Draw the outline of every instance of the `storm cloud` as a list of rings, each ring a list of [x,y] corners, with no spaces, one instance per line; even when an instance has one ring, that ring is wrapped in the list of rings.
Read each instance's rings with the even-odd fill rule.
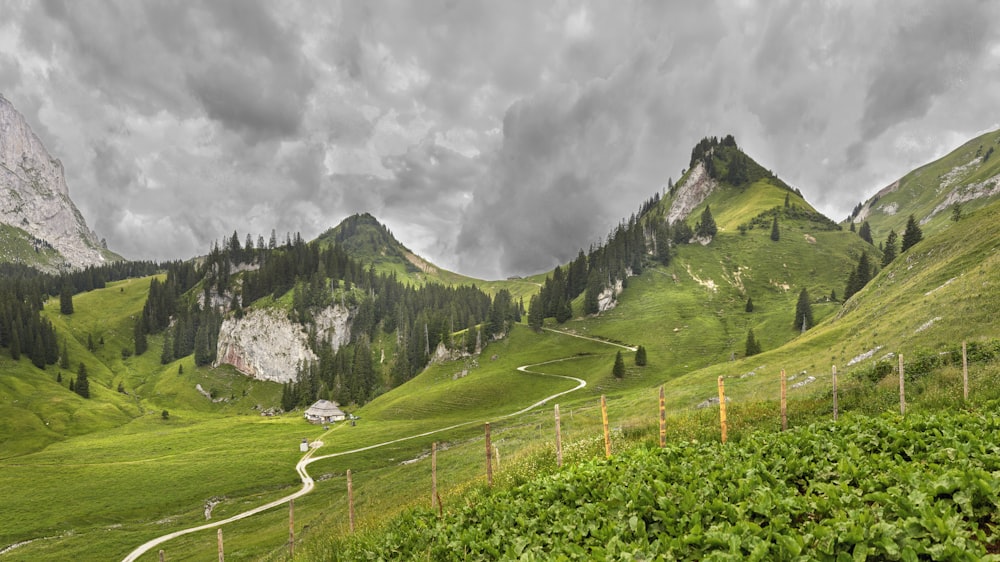
[[[1000,99],[1000,29],[1000,4],[970,0],[943,4],[744,1],[694,4],[631,2],[344,2],[322,3],[244,1],[182,2],[22,2],[0,0],[0,87],[64,166],[72,196],[91,226],[120,253],[135,259],[189,258],[235,230],[242,235],[298,232],[311,239],[354,212],[370,211],[390,227],[403,243],[438,265],[470,275],[491,278],[546,270],[598,241],[687,165],[690,149],[702,136],[733,133],[745,151],[793,185],[832,219],[842,219],[855,204],[914,167],[938,157],[979,132],[998,127],[995,99]]]

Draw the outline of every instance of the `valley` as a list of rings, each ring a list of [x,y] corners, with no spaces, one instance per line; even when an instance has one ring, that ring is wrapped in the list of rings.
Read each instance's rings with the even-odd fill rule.
[[[242,248],[236,240],[193,264],[167,264],[156,274],[130,277],[72,295],[73,313],[63,313],[59,296],[47,293],[39,317],[51,323],[68,366],[0,353],[0,482],[10,523],[0,530],[0,560],[109,559],[154,560],[159,547],[172,559],[200,559],[215,554],[215,525],[222,525],[230,560],[287,560],[288,498],[312,489],[295,500],[296,560],[324,560],[392,547],[393,528],[415,517],[429,527],[430,444],[438,442],[438,490],[449,518],[469,505],[565,477],[641,465],[656,447],[658,390],[664,387],[670,450],[719,454],[718,406],[698,407],[717,394],[719,376],[725,379],[731,453],[740,456],[743,447],[785,447],[787,440],[815,441],[809,432],[831,431],[831,367],[838,366],[841,412],[853,427],[894,423],[898,406],[890,353],[907,358],[909,417],[961,410],[973,417],[993,414],[1000,395],[1000,286],[1000,202],[988,202],[930,230],[921,242],[871,271],[871,280],[846,302],[840,297],[862,254],[881,264],[883,249],[821,215],[797,193],[724,140],[694,157],[698,191],[689,191],[685,176],[672,192],[657,195],[579,260],[532,278],[488,282],[466,278],[418,260],[370,215],[358,215],[312,242],[297,240],[271,248]],[[265,310],[282,318],[280,335],[300,339],[314,359],[298,361],[293,383],[248,376],[205,343],[206,326],[217,326],[205,303],[235,324]],[[336,399],[359,420],[325,429],[302,419],[303,409],[319,397]],[[178,283],[173,312],[160,327],[140,332],[158,287]],[[789,373],[789,437],[766,437],[778,433],[778,373]],[[494,488],[485,487],[482,425],[490,421],[497,456]],[[963,403],[956,353],[965,341],[973,351],[970,399]],[[567,468],[555,467],[552,406],[560,404]],[[346,470],[351,469],[359,533],[351,539],[346,518]],[[614,459],[604,462],[600,397],[607,398]],[[333,309],[348,311],[346,323],[324,336],[319,318]],[[83,364],[92,390],[87,399],[66,388]],[[794,318],[804,291],[812,318],[804,328]],[[677,200],[688,210],[680,224],[665,222]],[[266,330],[257,330],[253,344],[274,353]],[[191,338],[194,352],[172,356],[181,338]],[[324,443],[304,456],[297,447],[303,438]],[[752,329],[763,352],[748,355],[747,337]],[[608,305],[602,312],[586,312],[600,292]],[[619,351],[625,359],[624,376],[615,376],[612,366]],[[649,353],[644,366],[635,363],[637,345]],[[994,547],[993,535],[981,535],[976,545]],[[269,505],[275,506],[240,520],[233,517]],[[158,536],[198,529],[151,545]],[[708,168],[719,178],[705,190]],[[140,335],[148,348],[137,354]]]

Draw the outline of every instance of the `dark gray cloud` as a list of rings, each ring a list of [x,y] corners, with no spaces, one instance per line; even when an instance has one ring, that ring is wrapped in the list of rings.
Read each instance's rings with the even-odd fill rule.
[[[410,248],[446,268],[489,278],[550,268],[596,241],[687,165],[690,148],[701,136],[732,133],[749,154],[793,184],[832,218],[844,217],[853,205],[905,172],[944,153],[979,131],[998,126],[994,101],[1000,97],[1000,27],[1000,4],[965,0],[943,4],[813,2],[586,2],[565,4],[470,1],[296,3],[230,0],[207,2],[53,1],[5,4],[0,25],[0,84],[53,154],[64,162],[72,196],[95,230],[128,257],[162,259],[194,256],[234,230],[264,235],[298,231],[311,238],[354,212],[372,211]]]

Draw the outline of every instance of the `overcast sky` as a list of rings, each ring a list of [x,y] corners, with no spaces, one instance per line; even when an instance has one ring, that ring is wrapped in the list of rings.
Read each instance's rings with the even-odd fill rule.
[[[602,237],[687,166],[691,147],[703,136],[733,133],[743,150],[791,184],[828,216],[841,221],[854,205],[909,170],[942,155],[980,132],[997,128],[1000,113],[1000,3],[983,1],[913,2],[706,2],[607,2],[467,1],[352,2],[75,0],[62,2],[0,0],[0,92],[13,103],[65,168],[70,194],[91,226],[114,250],[131,259],[175,259],[201,254],[223,236],[299,232],[309,240],[357,211],[374,213],[408,247],[446,269],[485,278],[534,273],[566,261]]]

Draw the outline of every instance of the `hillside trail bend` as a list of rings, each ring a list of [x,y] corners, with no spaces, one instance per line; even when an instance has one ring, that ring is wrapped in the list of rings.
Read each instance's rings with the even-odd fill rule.
[[[316,484],[307,471],[308,465],[316,461],[353,454],[432,435],[475,424],[484,423],[488,420],[477,419],[440,428],[355,449],[322,455],[315,455],[319,448],[312,448],[294,465],[302,483],[302,488],[292,494],[221,520],[168,533],[146,542],[132,551],[124,558],[122,562],[133,562],[152,549],[170,540],[188,534],[220,527],[258,514],[285,504],[312,491]],[[517,371],[529,374],[567,379],[578,383],[575,387],[548,396],[524,408],[493,419],[505,419],[523,414],[559,397],[584,388],[587,384],[585,380],[575,377],[541,372],[532,369],[541,366],[580,358],[580,356],[571,356],[517,367]],[[543,330],[566,336],[580,338],[633,351],[637,348],[595,338],[548,328]]]

